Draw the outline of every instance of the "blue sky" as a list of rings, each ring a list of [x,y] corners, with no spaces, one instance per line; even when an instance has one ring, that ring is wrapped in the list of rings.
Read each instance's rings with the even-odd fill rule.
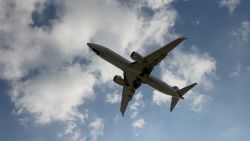
[[[250,2],[246,0],[215,0],[211,1],[189,0],[164,0],[160,1],[148,0],[139,1],[129,0],[124,1],[102,0],[86,0],[64,1],[55,0],[21,1],[16,0],[10,1],[0,0],[0,126],[0,139],[7,141],[45,141],[80,141],[143,140],[147,141],[154,140],[188,140],[223,141],[248,140],[248,133],[250,129],[249,93],[248,89],[250,82],[249,44],[250,40]],[[86,42],[94,42],[108,47],[125,57],[129,58],[131,52],[136,51],[143,55],[147,54],[180,36],[189,38],[167,56],[167,58],[151,73],[169,84],[181,87],[191,83],[198,82],[197,86],[185,96],[185,100],[181,100],[173,112],[169,113],[169,96],[160,93],[145,85],[141,86],[130,103],[123,118],[119,110],[122,88],[112,82],[114,75],[122,75],[121,71],[98,57],[88,49]]]

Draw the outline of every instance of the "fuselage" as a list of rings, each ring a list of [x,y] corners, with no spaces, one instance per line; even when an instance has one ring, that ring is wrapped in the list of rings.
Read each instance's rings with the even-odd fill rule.
[[[124,71],[131,71],[139,73],[139,71],[130,67],[130,64],[131,62],[118,54],[107,48],[103,46],[97,44],[89,43],[88,44],[88,45],[91,49],[92,50],[99,56],[110,63]]]
[[[152,87],[165,94],[167,94],[176,97],[180,98],[179,97],[174,89],[170,86],[161,80],[149,74],[145,75],[143,74],[142,76],[143,71],[144,70],[140,68],[140,69],[132,67],[130,66],[131,62],[126,59],[118,54],[107,48],[103,46],[91,43],[86,44],[89,46],[92,51],[93,51],[99,56],[105,60],[109,62],[120,69],[125,72],[131,72],[137,76],[141,81],[142,83],[147,84]]]

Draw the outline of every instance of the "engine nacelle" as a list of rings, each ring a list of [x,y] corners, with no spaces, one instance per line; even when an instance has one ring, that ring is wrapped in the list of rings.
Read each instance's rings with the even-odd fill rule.
[[[144,57],[142,56],[138,53],[134,51],[135,52],[132,52],[131,56],[130,56],[133,60],[141,63],[144,62]]]
[[[122,86],[126,85],[126,82],[125,81],[121,76],[117,75],[113,78],[113,81],[117,84]]]
[[[180,89],[176,86],[171,87],[176,91],[178,91]]]

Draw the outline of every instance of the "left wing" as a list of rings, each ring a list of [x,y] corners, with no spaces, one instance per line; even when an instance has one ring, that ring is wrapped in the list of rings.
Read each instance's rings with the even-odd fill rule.
[[[123,90],[122,97],[121,101],[120,110],[122,114],[123,117],[125,112],[127,107],[127,106],[129,102],[133,97],[136,89],[139,87],[141,82],[139,82],[137,81],[137,77],[132,73],[124,72],[124,79],[126,83],[127,84],[123,86]]]
[[[123,90],[122,97],[121,101],[120,110],[122,114],[123,117],[126,110],[127,106],[129,102],[132,98],[134,94],[135,90],[136,89],[131,88],[128,86],[123,86]]]

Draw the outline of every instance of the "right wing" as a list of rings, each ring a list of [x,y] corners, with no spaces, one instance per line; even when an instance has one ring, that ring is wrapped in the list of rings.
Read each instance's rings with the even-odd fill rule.
[[[144,73],[149,74],[150,74],[154,67],[155,66],[161,62],[173,48],[174,48],[184,40],[187,38],[177,38],[177,39],[173,41],[159,49],[148,55],[143,58],[143,63],[136,62],[136,61],[130,64],[132,68],[139,69],[137,70],[144,69]]]
[[[131,88],[128,86],[123,86],[123,90],[121,102],[120,109],[121,114],[122,112],[122,115],[123,117],[126,110],[127,106],[129,102],[132,98],[135,92],[135,89]]]
[[[168,52],[169,52],[184,40],[187,38],[177,38],[177,39],[173,41],[159,49],[148,55],[144,58],[146,63],[147,68],[150,68],[151,69],[158,64],[167,56]]]

